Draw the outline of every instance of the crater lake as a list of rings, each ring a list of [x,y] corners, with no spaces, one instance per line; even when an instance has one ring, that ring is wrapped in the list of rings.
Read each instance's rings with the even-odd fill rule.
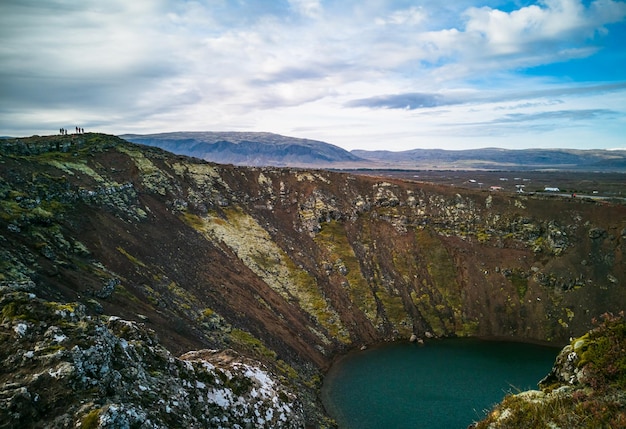
[[[506,394],[537,388],[537,383],[550,372],[560,348],[526,343],[464,339],[429,340],[423,345],[406,342],[382,345],[362,351],[349,353],[334,364],[326,375],[322,389],[322,399],[327,412],[338,424],[341,429],[393,428],[464,429],[473,423],[484,418],[491,407],[502,400]]]

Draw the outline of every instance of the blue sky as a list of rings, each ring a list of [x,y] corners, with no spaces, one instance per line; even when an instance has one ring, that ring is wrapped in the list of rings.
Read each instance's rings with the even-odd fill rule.
[[[483,147],[524,148],[626,148],[626,12],[626,0],[549,0],[537,1],[457,0],[452,2],[393,0],[199,0],[195,1],[139,0],[2,0],[0,6],[0,135],[52,134],[63,126],[71,130],[76,126],[112,134],[181,131],[263,131],[321,140],[350,149],[475,148]]]

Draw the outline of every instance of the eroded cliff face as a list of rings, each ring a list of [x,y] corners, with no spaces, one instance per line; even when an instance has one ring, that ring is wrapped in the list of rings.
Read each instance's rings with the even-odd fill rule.
[[[290,382],[315,390],[318,369],[324,369],[340,351],[364,344],[411,337],[468,335],[495,336],[562,343],[590,328],[591,319],[607,311],[618,311],[626,305],[626,206],[589,201],[477,192],[406,181],[397,181],[329,172],[216,165],[133,144],[106,135],[90,134],[2,141],[0,172],[0,283],[6,287],[34,283],[34,295],[47,299],[84,303],[87,312],[113,315],[146,324],[175,355],[200,348],[229,348],[278,366]]]

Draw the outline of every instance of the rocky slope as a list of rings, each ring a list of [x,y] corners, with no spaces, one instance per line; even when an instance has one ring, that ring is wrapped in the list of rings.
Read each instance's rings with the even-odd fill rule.
[[[541,390],[527,391],[507,396],[485,419],[474,426],[475,429],[523,428],[621,428],[626,427],[626,322],[622,311],[620,318],[607,314],[601,324],[583,336],[575,339],[560,352],[552,371],[539,385]]]
[[[3,383],[0,389],[0,428],[51,427],[114,428],[217,427],[300,428],[305,424],[302,406],[294,393],[259,363],[242,357],[232,351],[201,350],[187,353],[177,359],[159,343],[154,333],[140,324],[115,317],[90,317],[82,304],[53,302],[40,299],[31,291],[37,288],[34,284],[26,288],[3,288],[0,303],[2,313],[0,361],[2,365],[0,375]]]
[[[0,143],[0,286],[14,290],[26,287],[38,299],[83,306],[86,316],[110,315],[141,324],[157,333],[160,343],[177,357],[191,350],[231,349],[266,366],[302,402],[303,418],[310,425],[327,426],[315,396],[321,374],[340,352],[360,345],[410,337],[477,335],[563,343],[591,328],[591,320],[607,311],[619,312],[626,304],[626,262],[623,255],[626,238],[626,206],[592,201],[472,191],[405,181],[297,169],[249,168],[212,164],[98,134],[9,139]],[[3,313],[4,341],[17,341],[12,331],[20,319]]]

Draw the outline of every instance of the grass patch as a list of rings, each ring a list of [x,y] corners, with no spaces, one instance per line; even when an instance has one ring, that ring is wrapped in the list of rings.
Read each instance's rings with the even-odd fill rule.
[[[523,299],[528,289],[528,281],[527,277],[523,276],[518,272],[513,272],[511,276],[510,275],[510,280],[517,292],[519,299]]]
[[[584,369],[587,382],[595,389],[603,389],[609,387],[626,390],[626,321],[621,317],[614,317],[610,315],[604,315],[605,319],[601,325],[589,333],[579,351],[580,357],[578,367]]]
[[[99,420],[101,409],[94,409],[88,413],[82,418],[81,423],[81,429],[93,429],[97,428],[99,424]]]
[[[118,297],[125,299],[129,301],[138,303],[140,302],[138,298],[127,290],[123,285],[119,284],[115,287],[113,294]]]
[[[336,260],[341,259],[347,270],[346,278],[348,282],[350,299],[366,316],[371,322],[375,324],[378,318],[376,300],[373,292],[369,284],[362,275],[360,264],[346,236],[345,231],[340,223],[334,220],[324,224],[321,230],[316,236],[315,240],[321,247],[327,249],[331,260]]]
[[[192,228],[197,231],[202,231],[205,225],[204,220],[200,216],[190,213],[187,211],[182,211],[179,216],[182,221]]]
[[[37,318],[31,314],[29,306],[22,302],[13,301],[5,305],[2,309],[2,313],[3,319],[13,320],[17,319],[27,321],[36,322]]]
[[[254,354],[254,355],[275,361],[277,357],[276,353],[268,348],[258,339],[248,332],[235,328],[230,333],[233,342]]]
[[[144,268],[148,268],[145,264],[129,253],[124,249],[120,246],[119,246],[115,249],[117,250],[122,254],[130,261],[134,264],[140,266]]]

